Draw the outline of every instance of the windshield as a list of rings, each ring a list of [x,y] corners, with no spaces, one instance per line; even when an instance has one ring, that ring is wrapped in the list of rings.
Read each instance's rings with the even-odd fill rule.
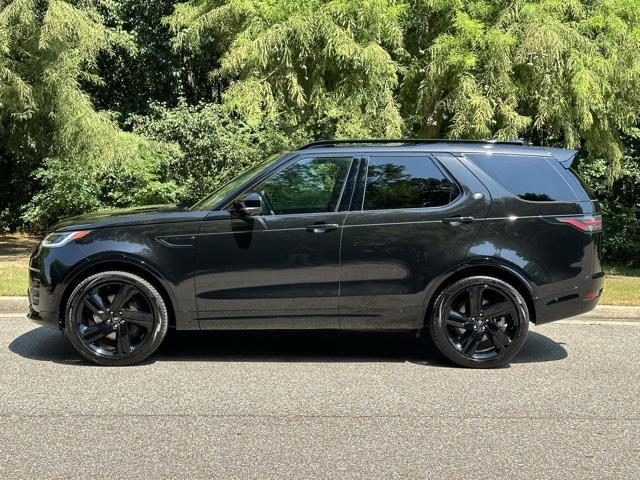
[[[283,153],[276,153],[267,158],[265,161],[259,163],[233,179],[229,182],[216,190],[192,206],[189,210],[210,210],[232,192],[237,189],[250,179],[258,175],[267,169],[283,156]]]

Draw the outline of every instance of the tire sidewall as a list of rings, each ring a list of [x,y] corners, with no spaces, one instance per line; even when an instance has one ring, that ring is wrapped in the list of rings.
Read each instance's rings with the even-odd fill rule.
[[[85,358],[93,362],[103,365],[128,365],[143,361],[157,349],[164,338],[168,327],[168,316],[165,302],[158,290],[145,280],[138,276],[128,272],[116,271],[108,271],[94,274],[81,281],[72,292],[66,305],[65,314],[65,333],[76,350]],[[118,282],[129,283],[142,291],[149,302],[156,320],[153,331],[149,333],[150,337],[140,349],[129,355],[115,358],[99,354],[89,348],[79,336],[77,321],[77,311],[80,303],[85,294],[91,289],[103,283]]]
[[[460,366],[475,368],[493,368],[502,366],[509,362],[520,350],[525,342],[528,330],[529,312],[525,299],[514,287],[502,280],[493,277],[475,276],[460,280],[447,287],[440,293],[435,302],[428,323],[429,332],[436,347],[448,359]],[[496,357],[488,360],[474,359],[466,356],[459,352],[450,342],[446,334],[444,323],[446,319],[443,310],[446,303],[455,295],[464,289],[476,284],[484,284],[498,289],[510,299],[516,306],[518,312],[519,320],[516,336],[509,347]]]

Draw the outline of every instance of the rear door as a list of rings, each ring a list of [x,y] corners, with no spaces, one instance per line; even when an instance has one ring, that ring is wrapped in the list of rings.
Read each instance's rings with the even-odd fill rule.
[[[422,320],[427,287],[433,279],[463,260],[478,230],[478,219],[484,218],[490,204],[489,192],[452,154],[441,154],[436,157],[421,153],[384,153],[363,156],[357,187],[343,231],[341,252],[340,289],[341,328],[348,329],[412,328],[418,326]]]

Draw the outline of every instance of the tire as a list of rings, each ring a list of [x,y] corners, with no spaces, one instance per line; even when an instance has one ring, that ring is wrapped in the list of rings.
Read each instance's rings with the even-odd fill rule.
[[[82,357],[100,365],[121,366],[135,364],[144,360],[156,351],[166,335],[169,321],[167,307],[163,298],[156,288],[144,279],[132,273],[121,271],[105,271],[90,276],[80,282],[72,292],[67,303],[65,313],[65,332],[74,348]]]
[[[447,359],[460,366],[471,368],[495,368],[507,364],[522,348],[528,331],[529,313],[526,302],[518,290],[503,280],[486,276],[474,276],[460,280],[445,288],[437,298],[427,322],[429,332],[435,346]]]

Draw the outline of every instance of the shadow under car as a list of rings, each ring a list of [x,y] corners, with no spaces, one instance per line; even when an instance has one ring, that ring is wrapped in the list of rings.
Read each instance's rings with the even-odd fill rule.
[[[414,334],[400,333],[326,331],[215,331],[179,332],[171,331],[158,351],[143,364],[166,361],[260,362],[408,362],[441,367],[454,366],[438,353],[427,335],[417,338]],[[28,359],[66,364],[93,365],[79,356],[61,332],[39,327],[22,334],[9,344],[10,351]],[[561,344],[537,332],[529,332],[522,350],[510,363],[532,363],[562,360],[567,357],[567,352]]]

